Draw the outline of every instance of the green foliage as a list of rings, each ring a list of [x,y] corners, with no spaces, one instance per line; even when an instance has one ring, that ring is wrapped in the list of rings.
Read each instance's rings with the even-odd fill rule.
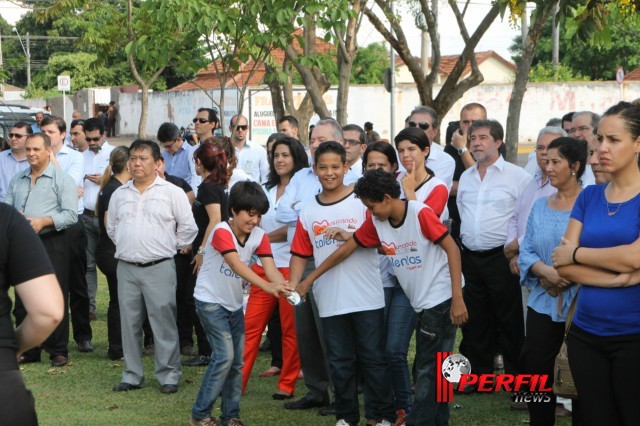
[[[389,55],[388,51],[383,43],[374,43],[364,47],[360,48],[354,61],[351,79],[351,83],[356,84],[382,84],[386,70],[389,66]]]
[[[581,75],[582,74],[574,74],[573,69],[564,65],[559,65],[555,70],[549,61],[545,63],[539,62],[539,63],[531,67],[529,81],[532,82],[557,82],[580,81],[589,81],[589,78]]]
[[[626,71],[630,71],[640,66],[640,47],[637,42],[640,35],[640,19],[636,16],[630,16],[622,20],[619,24],[608,29],[611,39],[609,43],[595,44],[591,41],[583,41],[576,39],[566,31],[566,27],[571,20],[566,19],[560,20],[560,28],[561,34],[559,47],[560,57],[560,64],[571,70],[571,74],[575,76],[583,76],[591,80],[614,80],[617,67],[623,66]],[[549,22],[540,38],[532,64],[550,62],[552,49],[551,30],[551,23]],[[518,63],[521,53],[521,37],[517,36],[511,48],[513,54],[512,59]]]

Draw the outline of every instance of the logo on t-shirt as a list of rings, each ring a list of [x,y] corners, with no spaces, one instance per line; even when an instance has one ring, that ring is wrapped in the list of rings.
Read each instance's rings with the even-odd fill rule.
[[[224,260],[223,261],[220,267],[219,272],[225,276],[228,277],[239,279],[241,279],[241,277],[232,270]]]
[[[320,222],[314,221],[313,224],[313,231],[315,236],[318,236],[323,234],[329,226],[328,220],[324,220]]]
[[[381,241],[381,245],[386,255],[391,257],[390,259],[393,266],[398,268],[401,267],[407,267],[410,269],[421,268],[422,260],[419,255],[411,255],[418,251],[416,241],[412,241],[404,243],[398,244],[394,242],[389,242]]]

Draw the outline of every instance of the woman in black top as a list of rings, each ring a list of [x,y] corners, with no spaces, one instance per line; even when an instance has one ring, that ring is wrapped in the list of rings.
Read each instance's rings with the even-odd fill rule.
[[[198,233],[192,244],[193,262],[193,273],[190,279],[190,298],[188,306],[195,329],[198,345],[198,356],[190,360],[183,361],[182,366],[199,366],[208,364],[211,349],[195,311],[195,305],[193,301],[193,290],[195,286],[196,278],[203,261],[204,245],[208,244],[212,230],[219,222],[228,220],[228,211],[226,190],[228,179],[227,157],[224,150],[211,143],[203,143],[194,153],[197,174],[203,178],[202,182],[198,187],[197,195],[192,207],[193,215],[198,228]]]
[[[110,155],[110,163],[104,172],[96,207],[98,216],[100,233],[96,249],[96,258],[97,266],[107,278],[110,299],[107,316],[108,340],[108,357],[112,360],[118,360],[123,357],[118,296],[117,289],[117,267],[118,261],[115,257],[116,246],[106,233],[105,222],[110,199],[114,191],[132,178],[127,164],[129,159],[129,149],[123,146],[115,148]]]

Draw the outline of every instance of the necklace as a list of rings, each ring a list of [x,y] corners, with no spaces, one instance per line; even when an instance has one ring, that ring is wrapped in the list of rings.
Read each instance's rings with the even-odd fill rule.
[[[620,203],[618,204],[616,209],[614,210],[616,211],[611,211],[610,207],[609,209],[609,204],[607,200],[605,199],[607,211],[608,216],[610,217],[615,216],[623,205],[627,203],[626,202]]]

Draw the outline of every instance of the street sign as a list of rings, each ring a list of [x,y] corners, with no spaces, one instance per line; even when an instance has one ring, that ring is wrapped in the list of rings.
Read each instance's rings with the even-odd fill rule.
[[[57,77],[58,85],[58,90],[60,91],[67,92],[71,90],[71,83],[70,76],[66,76],[62,75]]]
[[[619,67],[616,72],[616,80],[618,84],[622,84],[624,79],[624,75],[625,75],[623,67]]]

